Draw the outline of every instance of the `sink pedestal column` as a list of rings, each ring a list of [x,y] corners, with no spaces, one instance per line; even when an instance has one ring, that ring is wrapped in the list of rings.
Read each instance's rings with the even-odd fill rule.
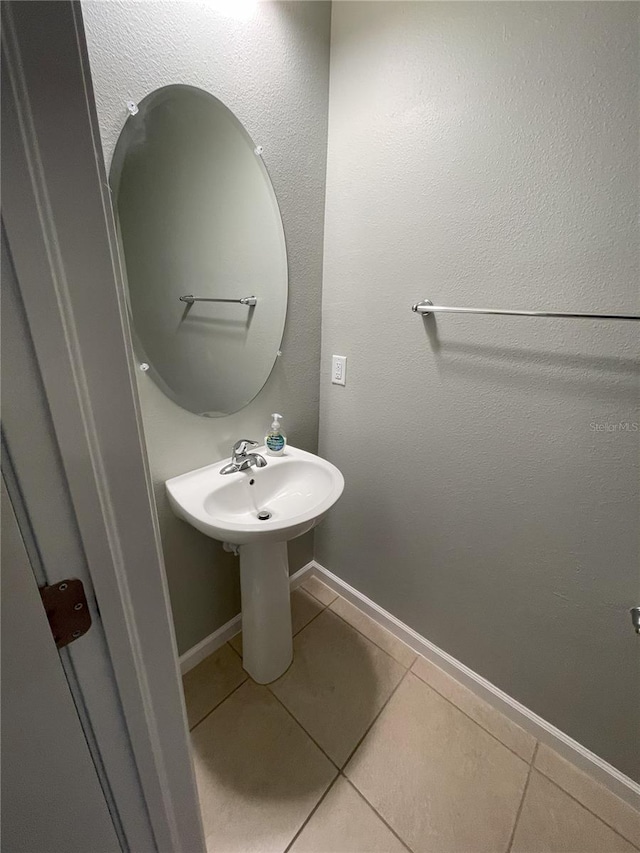
[[[264,543],[245,545],[239,547],[242,609],[243,667],[256,682],[265,684],[273,681],[283,674],[292,662],[293,650],[287,542]]]

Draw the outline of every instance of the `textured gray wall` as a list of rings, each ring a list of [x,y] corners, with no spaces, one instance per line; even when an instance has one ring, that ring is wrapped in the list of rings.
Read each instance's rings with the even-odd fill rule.
[[[629,775],[640,779],[640,691],[638,638],[632,632],[627,608],[640,602],[638,527],[638,432],[607,431],[607,424],[637,423],[637,328],[635,324],[441,315],[434,327],[410,312],[410,303],[427,296],[440,304],[637,312],[640,307],[638,217],[639,62],[638,3],[337,3],[333,7],[323,313],[320,452],[342,468],[347,486],[339,505],[315,535],[319,561],[441,647]],[[328,384],[331,353],[349,356],[347,388]]]
[[[282,212],[288,250],[290,293],[282,356],[262,391],[250,405],[236,415],[214,420],[200,418],[174,405],[141,373],[139,383],[147,444],[154,481],[179,651],[186,651],[239,611],[238,560],[223,552],[221,546],[173,516],[164,497],[164,479],[228,456],[233,440],[242,437],[263,438],[273,410],[285,413],[284,423],[292,444],[314,452],[317,448],[322,258],[328,99],[330,3],[260,2],[253,16],[245,21],[226,17],[204,2],[95,2],[91,0],[82,4],[105,159],[108,165],[127,112],[126,101],[139,100],[155,88],[172,83],[185,83],[206,89],[232,109],[256,142],[264,147],[264,156]],[[312,559],[313,540],[309,535],[289,545],[292,571]]]

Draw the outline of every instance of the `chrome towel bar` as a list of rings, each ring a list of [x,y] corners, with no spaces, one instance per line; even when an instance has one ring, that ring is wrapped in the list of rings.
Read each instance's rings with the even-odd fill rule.
[[[179,297],[179,300],[190,305],[196,302],[210,302],[233,303],[239,303],[244,305],[253,306],[257,305],[257,297],[252,296],[234,299],[197,297],[192,295],[184,295]]]
[[[640,320],[640,314],[614,314],[570,312],[513,310],[454,307],[436,306],[429,300],[423,300],[411,306],[413,311],[424,316],[437,312],[450,313],[520,316],[556,318],[574,318],[620,320]]]

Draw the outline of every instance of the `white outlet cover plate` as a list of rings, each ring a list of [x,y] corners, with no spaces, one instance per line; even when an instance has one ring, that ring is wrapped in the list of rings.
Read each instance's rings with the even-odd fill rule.
[[[346,356],[334,355],[332,357],[332,376],[331,380],[333,384],[345,386],[346,384]]]

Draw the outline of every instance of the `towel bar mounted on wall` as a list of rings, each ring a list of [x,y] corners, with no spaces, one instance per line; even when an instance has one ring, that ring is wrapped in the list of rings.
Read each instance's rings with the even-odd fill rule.
[[[574,312],[513,310],[436,306],[429,300],[423,300],[411,306],[413,311],[424,316],[437,312],[494,315],[560,318],[598,319],[615,320],[640,320],[640,314],[620,314],[590,313]]]
[[[191,305],[196,302],[210,302],[233,303],[239,303],[244,305],[253,306],[257,305],[257,298],[253,296],[232,299],[222,298],[214,298],[198,297],[191,295],[184,295],[179,297],[179,300]]]

